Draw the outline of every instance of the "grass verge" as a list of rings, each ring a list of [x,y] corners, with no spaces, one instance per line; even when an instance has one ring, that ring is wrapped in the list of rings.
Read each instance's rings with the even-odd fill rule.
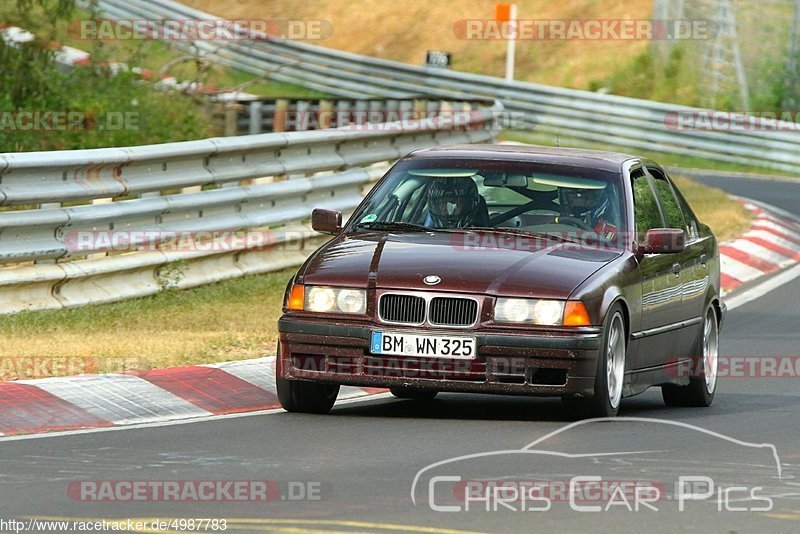
[[[251,358],[274,353],[277,337],[276,321],[280,313],[283,290],[293,271],[286,270],[262,275],[245,277],[183,291],[173,290],[153,296],[103,305],[52,311],[25,312],[5,317],[0,322],[0,381],[47,375],[69,374],[70,370],[100,372],[139,370]]]

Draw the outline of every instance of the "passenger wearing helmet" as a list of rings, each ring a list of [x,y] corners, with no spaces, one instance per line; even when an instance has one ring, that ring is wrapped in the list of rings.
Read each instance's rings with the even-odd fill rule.
[[[597,189],[573,188],[561,188],[560,193],[560,201],[563,214],[573,219],[577,219],[583,222],[587,228],[591,229],[601,237],[612,241],[617,236],[618,230],[614,223],[616,220],[606,191],[607,187]]]
[[[437,178],[430,186],[428,192],[428,216],[426,222],[426,226],[438,228],[463,228],[473,226],[485,226],[488,222],[488,216],[485,204],[478,191],[477,185],[471,178],[459,177],[449,177],[445,178]]]

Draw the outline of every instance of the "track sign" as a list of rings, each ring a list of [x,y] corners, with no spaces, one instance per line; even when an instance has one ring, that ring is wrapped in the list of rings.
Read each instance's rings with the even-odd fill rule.
[[[446,68],[450,67],[451,63],[451,54],[447,52],[443,51],[431,50],[426,51],[426,65],[428,66],[440,68]]]

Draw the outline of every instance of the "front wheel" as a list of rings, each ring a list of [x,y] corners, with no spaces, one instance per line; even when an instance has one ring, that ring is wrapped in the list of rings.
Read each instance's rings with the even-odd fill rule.
[[[621,402],[623,390],[627,344],[627,337],[623,313],[620,305],[616,304],[609,310],[603,331],[603,343],[598,355],[597,370],[593,397],[562,397],[562,405],[571,417],[577,419],[599,417],[613,417],[617,415]]]
[[[293,380],[281,377],[281,372],[278,367],[276,375],[276,382],[278,398],[281,407],[288,412],[326,414],[331,410],[338,396],[340,386],[336,384],[322,384]],[[277,357],[277,367],[281,366],[281,351],[279,345]]]
[[[715,395],[717,382],[718,362],[718,350],[719,334],[717,317],[713,305],[708,308],[704,319],[702,331],[695,344],[694,357],[692,364],[693,373],[688,386],[662,386],[662,397],[667,406],[709,407],[712,403]]]

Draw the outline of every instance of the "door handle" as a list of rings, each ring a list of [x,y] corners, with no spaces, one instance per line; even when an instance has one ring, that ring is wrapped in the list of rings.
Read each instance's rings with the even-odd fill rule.
[[[682,269],[682,267],[680,263],[676,263],[672,265],[671,272],[675,274],[677,276],[679,275]]]
[[[704,253],[700,255],[700,262],[703,267],[707,267],[706,266],[708,262],[708,255]]]

